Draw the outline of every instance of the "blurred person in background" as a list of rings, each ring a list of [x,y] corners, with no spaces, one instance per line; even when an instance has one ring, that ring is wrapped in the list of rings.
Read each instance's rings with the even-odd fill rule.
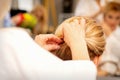
[[[88,59],[84,61],[83,60],[79,61],[63,61],[58,58],[42,48],[43,46],[41,47],[37,45],[34,41],[23,29],[19,28],[4,28],[0,29],[0,80],[87,80],[88,78],[92,80],[96,80],[96,69],[93,63]],[[54,35],[49,34],[47,35],[43,35],[40,41],[43,43],[45,43],[44,46],[45,48],[45,44],[47,46],[54,45],[53,42],[56,44],[61,42],[60,38]],[[10,8],[10,4],[11,0],[1,0],[0,5],[0,20],[3,20],[7,12]],[[71,27],[67,27],[75,32],[77,28]],[[68,30],[66,29],[69,33],[65,35],[71,34],[75,35],[77,34],[72,33]],[[78,37],[79,36],[75,36],[76,40]],[[74,43],[72,43],[72,45],[77,42],[74,41]],[[66,38],[69,40],[70,38],[71,37]],[[77,48],[75,51],[79,51]],[[77,35],[78,35],[81,33],[79,32]],[[52,43],[50,42],[48,41],[52,41]],[[90,77],[85,77],[88,76]]]
[[[103,11],[106,4],[113,1],[118,2],[120,2],[120,0],[79,0],[79,1],[76,7],[75,12],[75,16],[87,16],[93,18],[98,22],[102,22],[103,20]]]
[[[37,24],[34,28],[33,33],[36,35],[40,34],[47,33],[48,29],[48,24],[47,26],[48,22],[48,15],[47,15],[45,7],[42,5],[36,5],[31,12],[31,14],[35,16],[36,17],[38,22],[37,23]]]
[[[100,73],[97,73],[101,76],[112,75],[120,75],[120,24],[119,26],[120,22],[120,3],[114,2],[110,2],[105,6],[104,10],[104,14],[103,29],[105,33],[106,41],[106,43],[105,50],[103,54],[100,58],[99,66],[98,71]]]
[[[90,17],[96,19],[99,23],[102,19],[102,15],[101,14],[103,7],[105,3],[105,0],[79,0],[79,1],[76,7],[75,12],[75,16],[85,16]]]
[[[12,21],[14,25],[15,24],[17,26],[31,30],[28,32],[30,32],[34,35],[33,36],[44,33],[47,33],[48,28],[47,30],[48,26],[47,25],[47,15],[45,9],[42,5],[37,5],[37,7],[36,5],[30,13],[20,13],[12,17]]]

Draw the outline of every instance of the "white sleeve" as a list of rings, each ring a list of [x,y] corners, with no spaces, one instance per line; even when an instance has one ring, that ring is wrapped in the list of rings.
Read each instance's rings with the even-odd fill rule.
[[[63,61],[59,59],[50,53],[46,51],[37,45],[30,37],[27,33],[21,30],[13,29],[6,29],[4,30],[0,30],[0,80],[88,80],[88,79],[92,80],[96,80],[96,68],[92,61]]]
[[[111,74],[114,74],[116,72],[117,68],[117,64],[119,61],[119,59],[113,55],[109,54],[104,52],[102,56],[100,58],[100,66],[101,70],[103,70]]]
[[[114,74],[116,71],[117,70],[120,58],[120,53],[119,55],[120,51],[120,42],[114,34],[113,32],[107,39],[107,44],[106,42],[105,50],[103,54],[100,59],[100,63],[104,63],[104,65],[102,65],[101,69],[106,71],[110,73],[110,74]]]
[[[44,80],[90,80],[88,79],[92,80],[96,80],[96,76],[97,72],[96,68],[93,62],[91,61],[66,61],[59,63],[51,65],[50,67],[49,65],[51,64],[47,64],[49,67],[49,69],[46,65],[42,65],[44,66],[38,71],[41,72],[43,73],[40,73],[41,79]],[[47,67],[44,67],[45,66]]]
[[[116,55],[120,60],[120,28],[119,27],[113,32],[114,33],[110,35],[110,38],[111,40],[109,44],[111,45],[109,45],[111,49],[111,53],[115,53],[113,54]]]

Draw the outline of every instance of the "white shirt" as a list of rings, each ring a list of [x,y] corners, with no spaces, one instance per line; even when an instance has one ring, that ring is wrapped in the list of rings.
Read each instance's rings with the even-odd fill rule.
[[[96,14],[96,13],[100,11],[100,8],[97,3],[96,0],[79,0],[79,1],[76,7],[75,12],[75,16],[84,16],[91,17]],[[120,2],[120,0],[100,0],[100,5],[104,7],[106,5],[106,1],[108,4],[108,2],[117,1],[115,2]],[[103,13],[99,14],[96,18],[95,17],[96,21],[101,22],[103,21]]]
[[[83,16],[92,17],[95,13],[99,12],[100,9],[98,5],[95,0],[79,0],[79,1],[76,7],[75,12],[75,16]],[[102,21],[102,17],[103,17],[101,13],[99,16],[97,16],[96,20]],[[103,0],[101,0],[101,4],[102,6],[105,5],[105,1]]]
[[[79,61],[63,61],[53,55],[47,51],[38,46],[26,32],[20,29],[8,28],[9,29],[1,29],[0,32],[0,80],[90,80],[96,80],[96,73],[97,73],[95,65],[94,66],[93,62],[87,60],[85,61],[77,60]]]
[[[101,69],[106,71],[111,74],[115,74],[118,70],[119,68],[120,70],[120,28],[118,27],[106,40],[106,44],[104,53],[103,54],[100,59],[100,63],[106,63],[104,64],[103,65],[101,68]]]

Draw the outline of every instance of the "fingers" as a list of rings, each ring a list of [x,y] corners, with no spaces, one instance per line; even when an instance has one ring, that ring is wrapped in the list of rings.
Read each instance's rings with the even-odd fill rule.
[[[86,23],[84,18],[81,18],[80,23],[79,20],[75,19],[73,22],[69,23],[71,26],[76,26],[74,27],[79,26],[84,27]]]
[[[49,51],[56,50],[60,49],[60,46],[56,44],[50,44],[48,45],[47,45],[43,48],[47,48],[45,49]]]
[[[70,25],[70,27],[75,28],[77,25],[73,22],[71,22]]]
[[[42,46],[44,48],[49,51],[59,49],[60,48],[59,43],[63,42],[62,41],[61,39],[56,36],[52,34],[43,34],[36,36],[35,41],[36,41],[38,45]]]
[[[54,41],[58,43],[61,43],[63,41],[61,39],[53,34],[41,34],[35,37],[37,38],[34,39],[38,39],[45,42],[49,41],[53,41],[54,43]]]
[[[50,34],[47,36],[49,42],[50,41],[58,43],[61,43],[63,41],[61,39],[53,34]]]
[[[80,22],[80,26],[84,28],[85,26],[85,19],[82,18]]]
[[[79,25],[79,21],[76,19],[75,18],[74,23]]]

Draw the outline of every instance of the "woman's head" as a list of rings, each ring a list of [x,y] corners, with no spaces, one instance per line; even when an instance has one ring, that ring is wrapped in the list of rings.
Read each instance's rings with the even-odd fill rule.
[[[113,30],[117,29],[116,28],[120,23],[120,3],[115,2],[111,2],[107,4],[104,9],[104,18],[105,24],[106,22],[108,26]]]
[[[40,5],[36,5],[32,11],[31,10],[31,14],[35,16],[36,17],[38,22],[36,26],[34,27],[33,31],[34,35],[37,35],[42,33],[46,33],[48,28],[47,21],[48,23],[48,17],[46,12],[46,8],[45,10],[44,6]]]
[[[35,6],[33,10],[30,12],[39,20],[37,21],[42,21],[40,22],[44,21],[42,22],[46,21],[47,17],[45,8],[43,7],[45,6],[40,5],[36,5],[38,6]]]
[[[89,18],[85,17],[71,17],[73,18],[70,18],[63,22],[62,25],[61,24],[58,28],[59,29],[60,29],[59,27],[60,27],[64,24],[66,23],[70,23],[77,19],[78,20],[79,20],[80,22],[81,18],[84,18],[86,23],[85,26],[85,41],[87,45],[88,50],[90,58],[91,58],[91,60],[95,58],[93,57],[100,56],[103,52],[105,44],[105,41],[103,31],[101,26],[99,25],[93,20]],[[56,55],[62,59],[64,60],[68,60],[72,59],[71,52],[70,48],[65,44],[67,43],[63,43],[62,45],[61,43],[61,48],[59,50],[55,51],[55,55]],[[59,31],[61,30],[56,30],[55,36],[56,35],[61,38],[63,38],[63,36],[61,32]]]

